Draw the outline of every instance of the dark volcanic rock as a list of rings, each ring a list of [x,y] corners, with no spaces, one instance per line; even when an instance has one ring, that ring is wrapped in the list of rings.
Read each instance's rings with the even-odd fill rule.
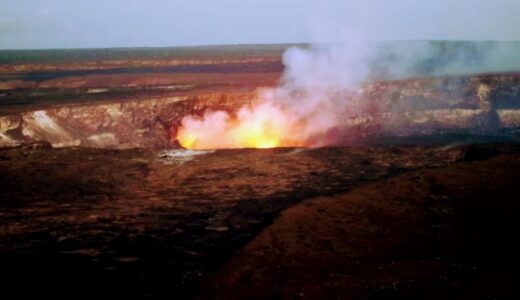
[[[308,197],[338,193],[367,182],[420,168],[442,166],[461,159],[465,150],[460,148],[391,147],[329,148],[313,149],[223,150],[212,152],[171,152],[157,153],[141,150],[114,150],[71,148],[24,147],[0,150],[0,254],[2,293],[23,296],[48,296],[60,298],[91,298],[100,296],[167,298],[188,296],[199,279],[219,266],[264,227],[280,211]]]
[[[520,179],[517,175],[520,167],[520,155],[502,155],[486,161],[455,164],[451,166],[411,173],[357,188],[340,195],[310,199],[286,210],[269,226],[241,251],[221,270],[212,276],[199,292],[200,299],[437,299],[517,299],[520,295],[518,288],[520,260],[518,254],[520,247],[515,238],[520,234],[520,222],[517,216],[520,205]]]

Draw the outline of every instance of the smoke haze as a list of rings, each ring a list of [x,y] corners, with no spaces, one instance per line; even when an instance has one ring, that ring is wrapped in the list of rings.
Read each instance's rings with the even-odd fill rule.
[[[418,7],[417,1],[380,1],[370,0],[361,2],[347,1],[345,8],[352,19],[337,17],[321,4],[312,16],[310,24],[314,42],[307,47],[296,47],[288,49],[283,55],[284,73],[277,88],[260,92],[258,102],[277,109],[276,118],[263,117],[258,126],[272,128],[283,119],[285,132],[276,146],[320,146],[336,142],[333,136],[336,129],[342,127],[348,118],[370,114],[370,111],[381,110],[372,103],[360,102],[357,94],[362,93],[363,84],[376,80],[391,80],[430,76],[444,76],[491,72],[520,71],[520,48],[518,43],[507,42],[425,41],[377,41],[407,36],[406,29],[413,31],[413,27],[427,24],[432,33],[445,31],[447,26],[454,26],[456,32],[467,32],[469,36],[474,29],[491,30],[514,25],[517,19],[499,19],[508,15],[508,11],[502,6],[510,2],[504,0],[492,3],[471,5],[465,1],[437,1],[433,3],[421,3],[419,12],[413,10]],[[415,22],[415,14],[421,15],[427,10],[432,18]],[[206,135],[197,134],[195,139],[207,147],[212,144],[204,142]],[[190,131],[191,118],[183,121],[183,131]],[[215,121],[207,116],[205,120],[199,120],[198,126]],[[251,112],[250,117],[254,119],[257,107],[245,108]],[[236,141],[228,145],[244,146],[242,142]],[[228,123],[223,122],[223,132],[227,132]],[[232,119],[225,112],[219,112],[226,116],[225,120]],[[291,136],[291,141],[284,140],[284,136]],[[468,11],[464,16],[457,14],[463,11]],[[280,114],[288,117],[281,119]]]

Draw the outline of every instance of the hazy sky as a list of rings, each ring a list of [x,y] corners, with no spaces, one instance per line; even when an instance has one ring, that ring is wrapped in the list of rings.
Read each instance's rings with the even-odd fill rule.
[[[337,39],[338,34],[374,40],[440,39],[507,40],[520,40],[520,0],[335,0],[323,1],[301,0],[0,0],[0,49],[13,48],[53,48],[198,45],[215,44],[269,43],[300,42]]]

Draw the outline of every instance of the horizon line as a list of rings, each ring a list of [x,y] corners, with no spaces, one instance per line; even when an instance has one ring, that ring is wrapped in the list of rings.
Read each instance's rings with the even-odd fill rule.
[[[260,46],[286,46],[305,45],[322,44],[345,43],[343,42],[336,42],[332,41],[326,42],[310,42],[306,42],[260,43],[247,43],[225,44],[190,44],[182,45],[160,46],[146,46],[142,45],[138,46],[105,46],[99,47],[68,47],[56,48],[52,47],[46,48],[47,47],[39,48],[0,48],[0,51],[45,51],[68,50],[105,50],[140,49],[163,49],[186,48],[199,48],[222,47],[237,47]],[[520,40],[515,40],[485,39],[481,40],[467,39],[404,39],[402,40],[392,39],[386,40],[378,40],[366,41],[370,43],[389,42],[483,42],[498,42],[503,43],[520,42]]]

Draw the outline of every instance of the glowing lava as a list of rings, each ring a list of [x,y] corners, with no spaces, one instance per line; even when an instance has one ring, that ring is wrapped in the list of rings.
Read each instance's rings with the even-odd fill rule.
[[[177,138],[183,147],[190,149],[246,148],[270,148],[284,146],[298,146],[298,143],[290,140],[291,133],[294,121],[290,113],[285,112],[282,108],[271,103],[267,102],[252,107],[248,106],[242,107],[233,119],[225,111],[208,112],[201,118],[190,116],[185,117],[182,121],[181,127],[178,129]]]

